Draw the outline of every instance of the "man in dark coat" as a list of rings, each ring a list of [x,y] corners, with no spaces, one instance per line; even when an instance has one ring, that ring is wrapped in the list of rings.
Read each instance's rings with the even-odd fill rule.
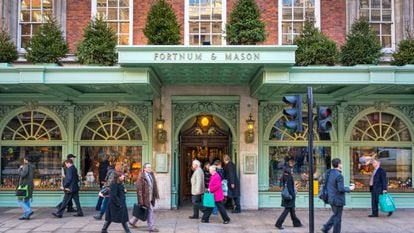
[[[371,202],[372,210],[372,214],[368,216],[371,217],[377,217],[379,216],[378,209],[379,199],[379,195],[387,192],[387,184],[386,171],[380,167],[380,161],[376,160],[377,159],[372,159],[371,162],[374,168],[374,171],[371,177],[370,182]],[[389,212],[387,216],[391,216],[393,212]]]
[[[18,219],[21,220],[29,220],[31,215],[33,214],[30,203],[30,199],[32,198],[34,185],[33,182],[34,172],[34,168],[33,164],[30,163],[30,159],[27,155],[24,159],[24,164],[20,166],[18,170],[19,178],[19,185],[27,185],[28,187],[28,193],[27,197],[22,198],[20,197],[18,198],[18,202],[19,206],[24,210],[23,215]]]
[[[239,213],[241,212],[240,199],[240,184],[239,180],[237,176],[237,173],[235,165],[231,160],[230,156],[225,154],[223,159],[225,164],[224,171],[224,176],[227,181],[228,187],[228,201],[232,207],[232,199],[234,202],[235,206],[232,212],[233,213]]]
[[[58,210],[56,213],[52,213],[55,217],[62,218],[63,214],[64,211],[68,204],[72,199],[74,200],[77,207],[77,212],[78,213],[73,216],[79,217],[83,216],[82,207],[81,209],[79,198],[79,179],[78,172],[76,168],[73,164],[72,160],[69,159],[65,161],[65,165],[67,169],[65,179],[64,177],[63,185],[62,189],[64,190],[65,194],[63,201]]]
[[[99,162],[98,173],[99,173],[98,177],[99,181],[99,185],[100,189],[102,189],[105,183],[105,178],[108,170],[109,164],[108,156],[106,156]],[[95,210],[100,211],[102,206],[102,203],[104,198],[100,196],[99,195],[98,200]]]
[[[327,233],[333,226],[333,233],[341,233],[341,225],[343,206],[345,206],[345,193],[353,190],[354,186],[353,185],[348,188],[344,186],[344,179],[342,173],[341,175],[342,167],[341,161],[338,157],[332,160],[332,167],[334,168],[329,171],[329,177],[327,181],[326,181],[328,197],[328,201],[332,208],[333,214],[325,225],[321,229],[323,233]]]
[[[77,212],[77,210],[73,208],[73,202],[74,201],[70,200],[67,206],[67,212]],[[76,158],[76,156],[72,154],[68,154],[67,156],[67,160],[72,160],[73,164],[74,162],[74,158]],[[63,167],[64,174],[63,179],[66,176],[67,170],[65,163],[65,160],[62,164],[62,169]],[[63,201],[59,203],[56,207],[58,210],[60,207],[63,203]]]

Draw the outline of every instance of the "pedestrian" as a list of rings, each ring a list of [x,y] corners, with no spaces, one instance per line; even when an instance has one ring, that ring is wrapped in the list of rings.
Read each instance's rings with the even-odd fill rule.
[[[114,178],[110,186],[110,195],[109,200],[108,207],[105,214],[105,222],[101,231],[101,233],[108,233],[108,228],[112,222],[121,223],[126,233],[131,233],[131,232],[127,224],[129,220],[127,207],[126,202],[126,190],[124,186],[125,175],[121,172],[117,170],[114,174]]]
[[[107,155],[105,155],[99,163],[98,170],[98,179],[100,191],[105,185],[106,180],[105,180],[107,173],[109,165],[110,164]],[[99,196],[98,199],[96,206],[96,211],[100,211],[101,209],[104,198],[104,197]]]
[[[379,195],[387,192],[387,182],[386,171],[382,168],[380,166],[380,161],[374,158],[370,160],[372,165],[373,165],[374,169],[373,173],[370,179],[370,183],[371,201],[372,213],[367,217],[378,217],[379,215],[378,209],[379,199]],[[388,216],[392,216],[393,212],[388,212]]]
[[[76,217],[80,217],[84,216],[82,209],[80,205],[79,196],[79,179],[78,172],[71,159],[67,159],[64,163],[65,163],[65,167],[67,168],[66,173],[66,175],[63,181],[63,185],[60,189],[64,190],[65,194],[62,204],[58,208],[57,212],[51,214],[58,218],[62,218],[64,210],[65,210],[71,200],[73,199],[77,207],[77,213],[78,214],[72,215]]]
[[[342,173],[341,175],[342,170],[342,166],[340,158],[335,158],[331,161],[333,169],[329,170],[329,177],[327,181],[326,181],[328,197],[328,201],[331,207],[333,214],[325,225],[321,229],[323,233],[327,233],[333,226],[333,233],[341,233],[341,225],[343,206],[345,206],[345,193],[354,190],[354,185],[351,185],[349,188],[344,186],[344,179]]]
[[[115,173],[116,169],[115,168],[115,164],[116,162],[114,158],[111,158],[111,162],[110,160],[109,165],[107,168],[107,172],[106,175],[104,179],[105,179],[104,187],[110,187],[110,186],[113,182],[115,178]],[[102,197],[103,199],[101,207],[99,211],[100,212],[93,216],[96,220],[101,220],[103,216],[106,212],[108,206],[110,194],[109,192],[109,195],[105,195],[101,193],[99,193],[99,197]]]
[[[230,156],[226,154],[223,159],[225,165],[224,170],[224,174],[226,181],[227,179],[228,191],[228,199],[227,201],[230,208],[233,208],[232,213],[241,213],[240,196],[240,183],[238,178],[235,164],[232,162]],[[233,200],[234,202],[234,208],[233,205]]]
[[[291,199],[286,199],[282,198],[282,202],[281,206],[283,206],[284,210],[280,216],[277,220],[275,224],[275,227],[279,229],[284,229],[282,225],[288,214],[290,213],[290,214],[293,224],[294,227],[299,227],[303,226],[300,221],[296,215],[295,210],[295,202],[296,194],[295,185],[293,177],[294,160],[292,157],[288,157],[290,158],[287,158],[288,162],[287,166],[284,167],[282,178],[281,176],[280,183],[282,188],[286,187],[291,197]]]
[[[67,206],[67,212],[76,212],[78,211],[74,208],[73,207],[73,202],[71,198]],[[63,172],[64,170],[64,175],[61,177],[64,179],[66,175],[67,171],[66,165],[65,164],[65,160],[62,164]],[[74,165],[74,160],[76,157],[76,156],[72,154],[68,154],[66,160],[72,160],[72,161]],[[63,203],[63,201],[56,206],[57,209],[61,208],[60,207]]]
[[[204,173],[202,169],[201,170],[201,165],[200,161],[197,160],[193,160],[192,164],[192,168],[194,171],[191,177],[191,190],[192,196],[193,210],[193,214],[188,218],[193,219],[198,219],[199,217],[199,212],[201,208],[202,210],[202,195],[204,192],[204,186],[205,188],[204,179]]]
[[[224,197],[224,196],[222,188],[222,182],[220,176],[216,171],[216,167],[217,166],[213,165],[209,167],[209,170],[211,175],[208,187],[208,191],[214,194],[214,197],[215,205],[218,209],[223,220],[223,224],[228,224],[231,220],[228,215],[223,203]],[[209,218],[213,210],[213,208],[207,207],[203,210],[203,215],[201,221],[201,222],[205,223],[209,223]]]
[[[152,167],[150,163],[144,163],[143,170],[140,174],[137,180],[136,185],[137,197],[138,201],[138,205],[147,207],[148,213],[147,220],[148,232],[160,232],[155,226],[155,216],[154,212],[155,202],[159,198],[159,194],[158,190],[157,183],[154,173],[152,171]],[[128,223],[135,228],[138,221],[137,217],[132,217],[130,222]]]
[[[29,220],[33,212],[31,208],[31,201],[33,193],[34,183],[33,185],[34,169],[35,169],[33,165],[30,161],[30,157],[26,154],[23,161],[23,165],[20,166],[18,170],[19,178],[19,186],[22,185],[27,185],[27,192],[28,192],[26,197],[18,197],[18,204],[23,210],[23,215],[18,219],[21,220]]]

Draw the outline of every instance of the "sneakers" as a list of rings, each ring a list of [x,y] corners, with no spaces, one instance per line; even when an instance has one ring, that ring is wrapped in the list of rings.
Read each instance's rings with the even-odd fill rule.
[[[227,224],[230,223],[230,219],[229,219],[225,221],[224,220],[223,224]]]

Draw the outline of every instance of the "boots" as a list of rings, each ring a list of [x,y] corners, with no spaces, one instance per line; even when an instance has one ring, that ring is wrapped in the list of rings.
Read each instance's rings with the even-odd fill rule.
[[[104,214],[98,213],[92,217],[97,220],[102,220],[103,215]]]
[[[105,222],[101,231],[101,233],[108,233],[108,231],[107,230],[111,223],[112,222],[105,221]]]
[[[125,233],[131,233],[131,232],[127,224],[127,222],[123,222],[122,225],[125,231]]]

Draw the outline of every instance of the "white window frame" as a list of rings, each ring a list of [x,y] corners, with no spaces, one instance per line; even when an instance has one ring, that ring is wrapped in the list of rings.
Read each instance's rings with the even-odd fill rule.
[[[391,0],[391,47],[384,48],[384,47],[380,50],[384,53],[393,53],[395,50],[395,38],[395,13],[394,0]],[[357,15],[359,19],[360,16],[360,0],[358,0]],[[371,0],[369,0],[369,6],[368,8],[370,12],[371,10]],[[381,9],[380,7],[381,16],[382,18],[382,0],[381,2]],[[385,21],[378,21],[374,22],[377,23],[381,24]],[[371,22],[369,18],[369,23],[371,26]],[[381,36],[381,31],[380,34]]]
[[[129,39],[129,44],[127,45],[133,45],[133,0],[129,0],[129,36],[128,41]],[[94,19],[97,13],[97,0],[92,0],[91,3],[91,19]],[[119,42],[120,41],[118,35],[116,31],[118,41],[117,45],[120,45]]]
[[[283,32],[282,34],[283,27],[282,29],[283,13],[283,0],[279,0],[278,3],[278,43],[279,45],[283,45],[282,42],[282,38]],[[314,14],[315,20],[315,27],[321,29],[321,19],[320,21],[321,9],[320,11],[321,6],[320,1],[322,0],[315,0],[315,11],[314,9],[315,16]],[[291,0],[293,1],[295,0]]]
[[[191,0],[183,0],[185,1],[185,5],[184,20],[185,21],[184,28],[184,45],[189,45],[190,40],[189,25],[189,1]],[[223,30],[222,37],[222,45],[226,45],[226,35],[225,30],[226,32],[227,12],[226,10],[227,0],[222,0],[222,32]],[[212,30],[209,31],[211,31],[210,33],[212,36]],[[201,43],[199,46],[202,45]],[[212,21],[207,21],[210,22]],[[211,1],[213,0],[209,0]]]

